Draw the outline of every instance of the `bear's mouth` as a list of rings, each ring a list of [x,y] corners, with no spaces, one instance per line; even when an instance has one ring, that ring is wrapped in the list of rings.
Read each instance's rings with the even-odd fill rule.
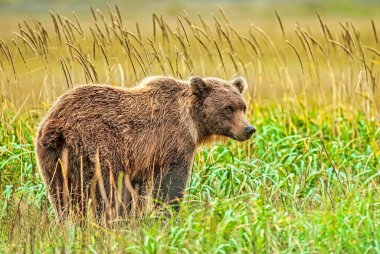
[[[244,134],[236,135],[234,133],[230,132],[230,135],[227,135],[231,138],[235,140],[240,142],[248,140],[254,135],[251,134],[249,135],[244,132]]]

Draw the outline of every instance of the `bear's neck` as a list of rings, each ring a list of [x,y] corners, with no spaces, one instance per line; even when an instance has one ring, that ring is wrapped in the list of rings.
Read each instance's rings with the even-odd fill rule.
[[[193,124],[195,131],[196,135],[195,142],[197,146],[226,140],[227,138],[223,136],[214,134],[211,129],[210,123],[207,122],[203,108],[203,100],[194,95],[189,91],[187,91],[189,97],[188,106],[189,112],[194,124]]]
[[[210,130],[209,129],[207,122],[203,121],[206,119],[205,118],[204,114],[200,108],[196,107],[194,107],[191,111],[192,117],[195,127],[197,134],[196,144],[208,143],[207,139],[208,140],[213,136],[214,136]]]

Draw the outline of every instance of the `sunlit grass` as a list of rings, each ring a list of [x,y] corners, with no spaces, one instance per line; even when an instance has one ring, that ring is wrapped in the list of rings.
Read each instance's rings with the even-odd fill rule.
[[[7,250],[23,248],[30,249],[77,251],[95,249],[100,252],[110,250],[146,251],[150,253],[168,251],[238,251],[247,252],[265,250],[269,252],[334,251],[362,252],[366,250],[372,252],[378,251],[380,209],[378,200],[380,156],[371,143],[379,145],[379,123],[366,121],[362,114],[355,115],[355,122],[330,127],[331,117],[325,116],[326,123],[314,122],[306,133],[306,122],[313,122],[315,112],[310,112],[303,120],[296,115],[280,112],[275,106],[257,107],[253,117],[260,127],[255,138],[244,145],[234,142],[205,149],[198,153],[185,200],[179,213],[171,218],[149,217],[138,221],[134,220],[116,225],[112,228],[104,228],[92,222],[84,227],[73,224],[60,225],[54,218],[51,208],[47,201],[42,183],[35,169],[32,139],[35,131],[27,126],[36,125],[35,120],[26,117],[14,123],[10,129],[2,128],[2,133],[8,132],[1,149],[2,194],[4,199],[1,209],[1,236],[4,241],[2,248]],[[291,125],[282,122],[282,113],[290,119]],[[344,120],[349,114],[343,113],[340,117]],[[294,124],[293,129],[288,132],[288,127]],[[325,152],[321,140],[326,144]],[[333,133],[340,132],[340,137]],[[326,151],[331,158],[329,162]],[[358,132],[352,132],[356,127]]]

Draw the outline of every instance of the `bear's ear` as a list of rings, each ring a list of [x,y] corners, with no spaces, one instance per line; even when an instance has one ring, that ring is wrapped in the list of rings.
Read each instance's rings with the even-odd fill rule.
[[[190,84],[191,87],[194,92],[194,93],[199,95],[209,90],[210,87],[209,87],[201,77],[194,76],[189,78],[191,79],[189,80]]]
[[[238,77],[234,79],[230,82],[240,91],[238,92],[243,93],[247,86],[247,84],[246,80],[242,77]]]

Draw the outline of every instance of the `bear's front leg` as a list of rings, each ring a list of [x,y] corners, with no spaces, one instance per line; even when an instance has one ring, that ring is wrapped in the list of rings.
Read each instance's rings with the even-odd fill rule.
[[[179,206],[180,202],[183,198],[186,185],[191,167],[191,163],[187,162],[180,163],[174,163],[170,165],[167,171],[163,176],[157,176],[155,186],[157,195],[159,200],[169,204],[173,207],[175,211],[179,212]]]

